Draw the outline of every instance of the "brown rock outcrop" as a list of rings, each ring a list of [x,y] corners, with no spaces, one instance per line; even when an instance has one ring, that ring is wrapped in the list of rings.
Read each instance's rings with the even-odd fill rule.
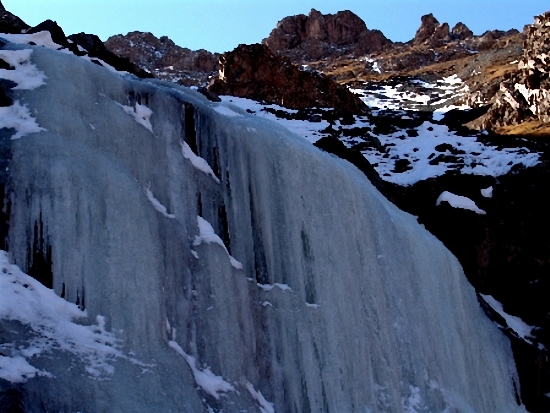
[[[436,28],[433,34],[430,39],[430,43],[433,45],[441,45],[449,42],[452,40],[448,23],[444,23],[442,24]]]
[[[347,111],[357,114],[364,113],[368,110],[361,100],[347,89],[321,74],[313,72],[299,70],[297,66],[292,65],[290,61],[274,54],[267,46],[259,44],[240,45],[233,51],[220,56],[220,66],[219,77],[210,84],[208,89],[216,94],[243,97],[280,105],[292,109],[301,109],[315,107],[329,107]]]
[[[550,123],[550,44],[548,40],[550,37],[550,11],[535,18],[534,24],[526,27],[525,36],[526,34],[524,60],[517,66],[522,72],[523,85],[525,89],[520,86],[515,86],[516,90],[520,91],[528,102],[530,108],[534,115],[543,123]]]
[[[440,25],[438,20],[434,17],[432,13],[421,17],[421,25],[417,31],[413,40],[413,44],[421,44],[425,42],[431,38],[435,31]]]
[[[430,12],[430,14],[422,16],[420,29],[418,29],[412,42],[414,45],[427,44],[431,46],[439,46],[452,40],[448,23],[440,24],[436,18]]]
[[[278,23],[276,27],[262,43],[266,45],[275,53],[287,56],[293,61],[305,59],[318,59],[329,55],[336,56],[348,53],[363,54],[380,50],[391,43],[380,31],[367,29],[366,25],[363,20],[349,10],[339,12],[334,15],[330,14],[324,15],[313,8],[307,16],[302,14],[285,18]]]
[[[326,41],[333,45],[348,45],[356,42],[360,34],[367,30],[365,23],[355,14],[348,10],[339,12],[334,15],[329,14],[325,16],[314,9],[312,9],[306,22],[306,38]]]
[[[156,77],[188,86],[195,85],[206,85],[210,77],[216,74],[218,55],[204,50],[195,51],[177,46],[172,40],[165,36],[158,38],[152,34],[137,31],[122,35],[111,36],[105,43],[106,48],[117,55],[125,57],[142,68],[154,73]]]
[[[535,18],[534,24],[526,26],[524,30],[525,37],[523,57],[517,66],[518,71],[510,74],[500,83],[499,89],[490,102],[492,106],[485,116],[472,123],[472,127],[494,130],[504,127],[519,125],[527,121],[536,121],[544,125],[550,124],[550,69],[548,65],[550,58],[550,45],[547,40],[550,36],[550,11]],[[484,37],[499,36],[500,32],[487,32]]]
[[[473,33],[464,23],[460,22],[458,22],[453,28],[451,32],[453,38],[459,40],[465,40],[470,39],[473,37]]]
[[[480,36],[480,37],[476,39],[476,46],[478,50],[487,50],[495,47],[500,40],[504,38],[513,36],[519,33],[517,30],[513,29],[512,30],[506,31],[497,30],[487,31]]]

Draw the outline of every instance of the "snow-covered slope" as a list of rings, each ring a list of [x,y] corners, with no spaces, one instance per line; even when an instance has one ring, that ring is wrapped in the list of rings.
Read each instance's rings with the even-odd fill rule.
[[[0,176],[6,195],[8,256],[0,255],[3,301],[0,307],[0,390],[30,411],[149,412],[445,412],[520,412],[513,395],[514,369],[508,341],[482,313],[456,259],[412,218],[385,200],[355,167],[320,151],[289,130],[233,106],[210,103],[196,92],[155,81],[141,81],[114,73],[75,56],[39,47],[6,45],[7,50],[29,49],[29,63],[44,74],[42,86],[9,92],[39,130],[13,124],[2,130],[1,148],[7,165]],[[22,271],[31,273],[53,292],[29,279]],[[18,312],[5,303],[22,303]]]
[[[337,136],[348,148],[358,149],[374,167],[383,180],[400,185],[408,186],[429,178],[437,177],[449,172],[453,173],[494,176],[506,175],[514,166],[532,167],[539,162],[539,153],[519,144],[513,147],[502,147],[486,141],[484,133],[457,131],[447,125],[443,119],[448,110],[469,108],[453,105],[467,87],[455,76],[438,80],[431,83],[415,78],[367,83],[361,88],[353,89],[373,111],[368,116],[355,116],[346,122],[338,112],[327,109],[312,109],[308,115],[276,105],[268,105],[248,99],[222,95],[222,101],[215,110],[228,115],[228,110],[235,106],[259,116],[273,120],[313,143],[325,136]]]

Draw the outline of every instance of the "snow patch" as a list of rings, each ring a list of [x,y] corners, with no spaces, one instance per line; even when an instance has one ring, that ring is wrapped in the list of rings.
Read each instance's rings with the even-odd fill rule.
[[[437,121],[441,121],[444,118],[445,114],[451,110],[466,110],[471,109],[471,107],[467,105],[448,105],[441,108],[436,109],[433,113],[433,120]]]
[[[12,357],[4,356],[0,356],[0,378],[15,383],[20,383],[24,382],[28,379],[38,376],[43,376],[52,377],[49,373],[37,369],[29,364],[26,359],[20,356]]]
[[[173,219],[175,218],[175,214],[170,214],[167,212],[167,208],[163,205],[156,199],[152,193],[149,188],[146,188],[145,192],[148,199],[154,207],[154,208],[165,216],[165,217]]]
[[[229,383],[223,379],[223,377],[215,375],[209,368],[199,369],[197,366],[197,360],[193,357],[184,352],[182,348],[174,341],[169,341],[169,346],[177,352],[181,356],[182,356],[189,366],[193,374],[196,384],[202,389],[216,399],[220,398],[220,393],[224,393],[230,391],[234,392],[235,388]]]
[[[29,327],[36,334],[24,345],[15,346],[3,342],[0,347],[4,356],[0,357],[0,377],[13,382],[23,382],[36,375],[49,375],[49,373],[38,370],[29,364],[29,360],[56,350],[68,352],[80,359],[85,365],[85,369],[91,377],[96,378],[112,375],[114,371],[113,361],[117,358],[127,358],[118,348],[117,340],[113,334],[105,330],[105,319],[98,314],[95,325],[87,326],[74,323],[73,320],[87,317],[87,313],[56,295],[53,290],[47,288],[33,278],[22,272],[18,266],[10,264],[6,252],[0,250],[0,289],[2,296],[0,303],[0,319],[18,322]]]
[[[37,68],[34,64],[30,63],[30,59],[32,54],[32,49],[25,49],[23,50],[0,50],[0,59],[6,61],[10,66],[14,67],[14,70],[0,69],[0,78],[7,79],[18,84],[13,89],[26,90],[31,90],[43,85],[46,78],[45,74]]]
[[[130,73],[126,71],[120,71],[115,68],[104,61],[96,57],[91,57],[87,55],[83,55],[85,56],[78,56],[81,58],[94,64],[97,64],[94,62],[99,62],[101,66],[105,68],[111,72],[122,76],[126,75],[130,75]]]
[[[219,104],[213,107],[214,110],[219,113],[226,116],[234,117],[238,117],[243,116],[243,115],[234,110],[230,107],[222,104]]]
[[[48,31],[41,31],[41,32],[29,34],[11,34],[1,33],[0,37],[5,39],[12,43],[19,44],[28,44],[33,43],[38,46],[41,46],[56,50],[57,50],[63,47],[56,43],[54,43],[51,37],[51,33]]]
[[[249,99],[223,95],[219,97],[224,102],[230,103],[259,117],[271,120],[304,138],[312,143],[316,142],[321,136],[321,131],[325,129],[329,126],[329,122],[325,120],[317,122],[312,122],[307,120],[287,119],[279,118],[274,114],[264,109],[281,110],[288,113],[296,113],[297,110],[288,109],[276,104],[262,104],[256,101]],[[254,128],[250,128],[250,131],[254,131]]]
[[[445,190],[438,198],[436,202],[437,207],[442,202],[448,202],[453,208],[457,208],[469,210],[485,216],[486,212],[478,208],[474,201],[466,197],[462,196],[456,195]]]
[[[382,73],[377,61],[373,58],[369,57],[366,57],[362,59],[365,63],[369,63],[371,64],[371,68],[374,72],[378,73]]]
[[[185,141],[181,142],[182,149],[182,153],[185,158],[191,161],[192,165],[206,174],[211,176],[218,184],[220,181],[216,176],[212,169],[204,159],[196,155]]]
[[[251,395],[258,403],[261,413],[275,413],[275,410],[273,404],[267,401],[264,397],[260,391],[256,390],[250,382],[246,381],[246,387]]]
[[[280,289],[280,290],[284,292],[288,291],[292,292],[293,291],[291,287],[286,284],[277,283],[271,284],[265,284],[257,283],[257,286],[264,290],[265,291],[270,291],[274,289],[276,287]]]
[[[230,255],[225,245],[220,237],[215,233],[213,228],[211,224],[203,218],[197,215],[197,220],[199,231],[199,235],[195,237],[193,245],[197,246],[204,242],[209,244],[214,243],[220,245],[224,249],[228,256],[231,264],[233,267],[241,271],[244,268],[240,262]]]
[[[404,413],[417,413],[426,411],[426,407],[424,403],[420,394],[420,389],[414,386],[410,386],[410,395],[403,399],[403,409]]]
[[[21,138],[26,135],[46,130],[38,125],[35,118],[30,113],[27,107],[22,105],[16,100],[12,106],[4,107],[0,107],[0,128],[10,128],[15,129],[16,133],[10,138],[13,140]]]
[[[483,196],[487,198],[492,198],[493,191],[493,187],[491,185],[490,187],[483,189],[480,190],[482,195]]]
[[[483,299],[487,302],[492,309],[504,318],[509,328],[516,332],[518,336],[528,341],[531,336],[531,333],[534,327],[528,325],[522,320],[519,317],[513,316],[505,312],[504,312],[502,304],[491,296],[487,295],[480,294]]]
[[[447,77],[443,77],[443,82],[448,84],[451,85],[459,85],[463,83],[462,79],[460,79],[456,74],[452,74],[454,75]]]
[[[140,124],[153,133],[152,125],[150,121],[150,118],[153,113],[153,111],[146,106],[140,104],[136,102],[135,107],[127,106],[121,104],[117,102],[114,102],[118,105],[123,109],[126,113],[134,118],[136,122]]]
[[[306,302],[306,305],[308,308],[317,309],[321,306],[319,304],[311,303]]]
[[[454,168],[453,162],[444,160],[433,164],[432,159],[436,154],[446,154],[435,148],[442,144],[447,144],[464,153],[452,155],[464,162],[460,173],[467,174],[498,176],[508,173],[515,164],[522,164],[526,167],[535,166],[539,161],[539,153],[528,153],[524,148],[510,148],[502,149],[479,142],[475,136],[459,136],[450,131],[447,126],[426,121],[416,129],[418,136],[414,137],[407,136],[402,129],[389,135],[378,134],[377,138],[390,156],[373,148],[362,151],[363,155],[375,166],[382,179],[404,186],[411,185],[419,181],[442,175],[447,171]],[[394,172],[395,162],[399,159],[407,159],[410,163],[410,169],[400,173]]]

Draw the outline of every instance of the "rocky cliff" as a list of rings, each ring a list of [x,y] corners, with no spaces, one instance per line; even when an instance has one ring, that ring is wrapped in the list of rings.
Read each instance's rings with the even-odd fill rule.
[[[451,30],[447,23],[441,23],[431,14],[422,16],[420,26],[412,40],[406,43],[394,43],[384,37],[380,31],[367,29],[365,23],[357,16],[350,12],[324,15],[313,9],[308,16],[303,15],[289,16],[279,22],[277,26],[263,42],[277,54],[288,58],[296,65],[307,65],[308,69],[320,71],[341,83],[385,78],[398,75],[412,75],[420,73],[447,75],[455,73],[474,59],[481,52],[496,50],[508,39],[521,43],[524,39],[514,40],[517,30],[505,32],[496,30],[477,36],[463,23],[459,22]]]
[[[550,123],[550,90],[549,71],[547,62],[550,51],[547,40],[550,35],[550,11],[536,18],[534,23],[525,27],[524,32],[525,37],[523,54],[514,71],[508,74],[498,85],[498,89],[492,98],[486,103],[492,105],[486,115],[471,124],[474,127],[519,134],[524,133],[544,133],[548,131],[547,127]],[[476,99],[474,95],[470,100]]]
[[[357,114],[365,113],[367,108],[359,98],[347,89],[322,74],[308,71],[301,70],[286,59],[275,55],[266,46],[259,44],[253,45],[241,45],[234,50],[221,56],[219,75],[207,89],[218,94],[243,97],[276,104],[293,109],[302,109],[315,107],[335,108]]]
[[[117,55],[127,58],[135,64],[153,74],[158,78],[187,86],[205,86],[217,70],[218,55],[204,50],[193,51],[189,49],[178,46],[166,36],[158,38],[152,34],[134,31],[125,35],[118,35],[110,37],[105,43],[106,48]]]
[[[293,61],[306,61],[317,60],[324,57],[350,54],[361,55],[381,50],[392,43],[379,30],[368,30],[363,20],[349,10],[339,12],[334,15],[330,14],[324,15],[313,8],[307,16],[302,14],[285,18],[278,23],[276,27],[262,43],[266,45],[276,53],[288,57]]]

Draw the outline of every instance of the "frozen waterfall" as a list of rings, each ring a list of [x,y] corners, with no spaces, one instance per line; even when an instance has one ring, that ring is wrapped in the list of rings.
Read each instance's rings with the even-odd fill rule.
[[[31,48],[30,61],[41,76],[42,85],[12,90],[14,100],[26,112],[23,121],[0,133],[3,160],[0,181],[5,192],[4,212],[7,255],[1,257],[0,326],[0,396],[30,412],[150,413],[179,412],[343,413],[520,412],[514,397],[515,370],[508,341],[483,314],[457,260],[410,216],[386,201],[352,165],[316,149],[306,141],[271,122],[254,117],[228,103],[211,103],[194,91],[152,80],[144,81],[117,74],[72,55],[43,48],[8,44],[5,49]],[[27,272],[56,293],[29,279]],[[16,311],[6,301],[22,304]]]

